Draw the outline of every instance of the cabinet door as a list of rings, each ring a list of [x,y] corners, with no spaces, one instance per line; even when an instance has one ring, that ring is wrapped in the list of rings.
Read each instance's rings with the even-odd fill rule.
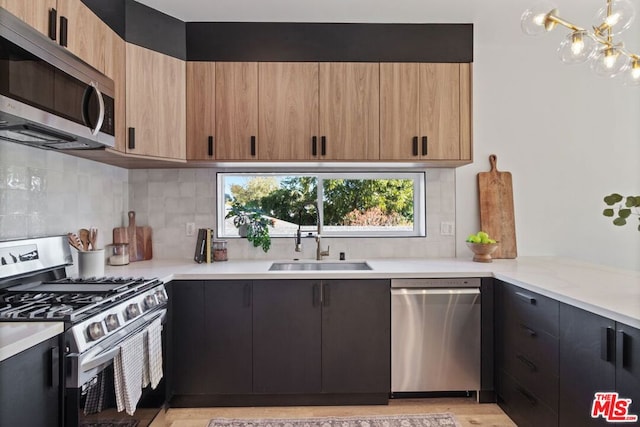
[[[210,363],[203,348],[204,337],[206,336],[204,286],[203,281],[174,281],[170,283],[169,306],[169,314],[170,336],[168,352],[169,356],[170,376],[173,394],[180,395],[205,394],[209,386],[207,381]]]
[[[632,402],[628,413],[640,416],[640,330],[621,323],[617,323],[617,330],[616,343],[617,347],[616,356],[616,388],[621,398],[631,399]]]
[[[380,159],[385,160],[407,160],[420,158],[420,134],[419,121],[420,117],[419,86],[419,77],[420,63],[380,63]]]
[[[186,68],[187,76],[187,139],[186,156],[187,160],[210,160],[214,159],[215,113],[215,72],[216,66],[215,62],[187,62]]]
[[[25,426],[56,427],[61,425],[61,401],[62,397],[61,384],[61,356],[57,336],[34,346],[1,362],[0,364],[0,426]]]
[[[109,29],[108,38],[109,36],[108,49],[111,53],[107,56],[107,60],[105,74],[111,78],[114,82],[115,90],[115,143],[114,149],[125,154],[127,150],[126,113],[127,96],[126,89],[126,42],[115,32]]]
[[[52,9],[56,9],[56,0],[0,0],[0,7],[4,8],[38,31],[48,36],[49,34],[49,13]]]
[[[282,281],[255,281],[253,286],[253,393],[275,394],[280,393],[317,393],[321,391],[321,324],[320,281],[284,280]]]
[[[344,63],[320,63],[320,130],[321,140],[320,144],[321,158],[329,160],[379,160],[379,114],[380,106],[379,67],[378,63]],[[322,143],[323,137],[326,142]]]
[[[264,62],[259,64],[259,129],[260,141],[258,155],[259,160],[308,160],[314,158],[312,137],[318,137],[318,63],[292,63]],[[318,153],[319,143],[316,139],[316,153]]]
[[[328,393],[389,393],[391,388],[390,367],[391,340],[390,333],[390,284],[388,280],[332,280],[322,282],[322,391]]]
[[[257,160],[258,140],[258,64],[254,62],[220,62],[216,64],[215,111],[215,156],[217,160]]]
[[[591,410],[595,392],[615,391],[615,322],[611,320],[569,305],[560,304],[560,369],[559,412],[560,426],[580,426],[607,425],[602,418],[596,419],[591,418]]]
[[[215,282],[205,282],[205,333],[204,337],[206,353],[205,362],[207,369],[202,373],[208,377],[207,393],[218,394],[231,394],[252,393],[252,282],[234,281],[217,281]]]
[[[421,154],[424,159],[451,160],[460,160],[460,64],[452,63],[443,64],[439,63],[422,63],[420,67],[420,109],[421,135],[420,148]],[[422,138],[426,138],[424,150]]]
[[[59,19],[66,19],[67,23],[66,38],[66,47],[77,56],[100,71],[106,73],[107,56],[111,53],[107,50],[110,42],[109,27],[86,6],[79,0],[57,0]]]
[[[185,62],[132,44],[127,44],[126,57],[127,76],[126,83],[127,96],[126,113],[129,132],[134,129],[134,137],[129,133],[127,153],[173,159],[185,159],[186,153],[185,135],[186,117],[185,100],[186,96],[185,81]]]

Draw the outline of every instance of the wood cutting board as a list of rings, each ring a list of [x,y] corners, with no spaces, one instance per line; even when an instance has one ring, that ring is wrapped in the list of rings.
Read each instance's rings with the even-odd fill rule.
[[[128,227],[118,227],[113,229],[113,243],[129,243],[129,256],[130,262],[132,262],[152,259],[152,232],[151,227],[147,226],[140,227],[136,225],[135,215],[135,211],[128,212],[129,223]]]
[[[500,258],[512,259],[517,257],[514,210],[512,182],[512,176],[510,172],[497,171],[497,156],[493,154],[488,157],[492,168],[489,172],[478,172],[478,183],[480,214],[480,226],[482,230],[488,233],[490,237],[499,242],[497,250],[492,254],[492,258],[502,259]]]

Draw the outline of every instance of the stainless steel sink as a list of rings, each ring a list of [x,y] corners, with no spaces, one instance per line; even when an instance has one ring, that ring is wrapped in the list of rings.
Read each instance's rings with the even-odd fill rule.
[[[365,262],[303,262],[274,262],[269,269],[269,271],[333,271],[356,270],[371,270],[371,267]]]

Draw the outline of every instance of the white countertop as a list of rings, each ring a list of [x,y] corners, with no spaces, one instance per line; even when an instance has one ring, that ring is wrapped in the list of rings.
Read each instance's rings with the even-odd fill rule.
[[[4,322],[0,324],[0,362],[14,355],[57,335],[63,332],[63,322]]]
[[[291,260],[231,261],[208,264],[198,264],[189,260],[155,260],[133,263],[126,266],[106,267],[107,275],[157,277],[165,281],[176,280],[238,280],[323,278],[327,279],[408,278],[494,277],[637,328],[640,328],[640,272],[620,269],[556,257],[520,257],[515,260],[495,260],[491,263],[476,263],[467,258],[427,259],[374,259],[366,260],[373,269],[368,271],[267,271],[272,263]],[[326,260],[332,262],[341,262],[334,260]]]
[[[166,282],[173,280],[252,280],[325,278],[323,279],[410,278],[493,277],[640,329],[640,272],[613,268],[557,257],[520,257],[515,260],[495,260],[491,263],[477,263],[467,259],[374,259],[366,260],[373,269],[368,271],[267,271],[272,263],[291,260],[245,261],[231,261],[208,264],[198,264],[189,260],[155,260],[132,263],[125,266],[107,266],[104,274],[116,276],[156,277]],[[2,322],[0,326],[0,361],[62,332],[63,326],[61,322],[24,323]],[[326,260],[330,262],[341,262],[334,260]]]

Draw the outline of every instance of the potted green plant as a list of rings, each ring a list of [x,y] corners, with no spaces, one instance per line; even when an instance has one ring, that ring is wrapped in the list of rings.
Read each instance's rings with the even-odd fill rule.
[[[254,247],[261,247],[265,253],[270,249],[271,244],[271,240],[269,232],[269,226],[273,227],[275,221],[267,217],[257,210],[247,208],[237,203],[233,203],[225,218],[233,218],[234,226],[239,229],[240,235],[247,238],[248,241],[252,243]]]
[[[614,206],[604,209],[603,215],[607,217],[615,217],[613,220],[613,224],[617,226],[622,226],[627,224],[627,219],[632,215],[636,215],[640,220],[640,196],[627,196],[626,198],[617,193],[613,193],[603,198],[607,206]],[[640,223],[638,226],[638,231],[640,231]],[[624,201],[624,205],[620,202]]]

